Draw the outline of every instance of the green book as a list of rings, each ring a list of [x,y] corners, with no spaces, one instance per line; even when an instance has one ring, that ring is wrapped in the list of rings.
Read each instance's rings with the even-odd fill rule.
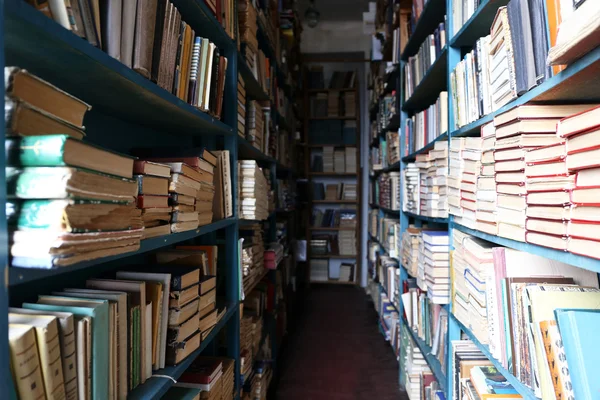
[[[167,392],[164,397],[165,399],[174,400],[195,400],[200,399],[200,395],[201,391],[200,389],[188,388],[173,386]]]
[[[105,300],[81,299],[58,296],[38,296],[38,303],[23,303],[22,308],[49,311],[69,312],[78,317],[92,317],[92,396],[93,400],[102,400],[109,399],[109,302]]]

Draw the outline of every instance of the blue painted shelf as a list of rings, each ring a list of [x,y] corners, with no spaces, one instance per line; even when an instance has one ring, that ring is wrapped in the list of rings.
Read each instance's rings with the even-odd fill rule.
[[[94,267],[99,265],[133,256],[150,252],[162,248],[189,240],[227,227],[236,224],[236,219],[230,218],[215,222],[211,224],[200,227],[195,230],[142,240],[140,248],[138,251],[115,256],[102,258],[70,266],[53,269],[34,269],[14,267],[9,267],[9,286],[15,286],[29,282],[43,279]]]
[[[410,57],[417,53],[424,40],[431,34],[432,34],[439,24],[444,21],[444,17],[446,13],[446,0],[428,0],[425,4],[418,20],[414,27],[407,43],[402,53],[401,58],[403,61],[407,61],[409,57]]]
[[[67,30],[23,1],[11,0],[5,2],[4,40],[6,61],[6,65],[18,65],[49,81],[64,90],[82,99],[108,114],[155,129],[161,129],[175,133],[179,131],[199,135],[228,135],[234,133],[231,127],[181,100],[73,33]],[[177,2],[186,7],[180,9],[185,18],[190,17],[190,21],[197,33],[206,32],[213,32],[212,24],[199,25],[202,19],[199,15],[195,25],[192,17],[186,13],[185,8],[200,10],[206,7],[203,3],[191,0]],[[233,41],[222,38],[212,40],[233,46]]]
[[[501,114],[511,109],[531,101],[540,102],[577,102],[590,103],[600,101],[600,82],[597,78],[600,74],[600,46],[570,65],[563,71],[492,113],[481,118],[451,133],[451,137],[456,137],[477,135],[482,125],[492,120],[494,116]]]
[[[404,212],[405,215],[409,217],[423,221],[434,223],[437,223],[444,224],[448,223],[448,218],[438,218],[423,216],[415,214],[408,212]]]
[[[225,314],[213,329],[206,339],[202,341],[200,347],[191,354],[183,361],[179,365],[165,368],[154,372],[151,378],[128,394],[127,400],[137,400],[160,399],[191,364],[207,347],[223,328],[236,312],[239,305],[235,303],[229,303]]]
[[[435,143],[439,141],[447,141],[448,139],[448,134],[449,133],[445,132],[439,136],[420,149],[415,152],[403,157],[402,156],[402,161],[405,162],[413,161],[415,160],[417,155],[420,154],[424,153],[432,149],[433,148]]]
[[[447,395],[447,381],[446,376],[438,359],[431,352],[431,347],[426,344],[410,326],[408,326],[408,323],[404,317],[402,317],[401,320],[404,325],[409,329],[407,329],[410,333],[412,338],[417,345],[438,382],[441,389]]]
[[[448,68],[447,46],[444,46],[441,53],[430,67],[421,81],[414,90],[410,98],[406,99],[402,106],[402,110],[412,114],[427,109],[430,105],[434,104],[442,91],[447,90],[448,76],[447,72]]]
[[[474,230],[452,222],[450,228],[454,227],[461,231],[499,245],[517,250],[522,251],[575,266],[599,273],[600,273],[600,261],[592,258],[578,255],[569,252],[557,250],[536,245],[512,240]]]
[[[483,0],[473,15],[466,22],[457,33],[451,39],[449,44],[453,47],[473,47],[478,39],[489,34],[491,26],[496,14],[498,8],[507,5],[510,0]]]
[[[522,384],[519,380],[501,365],[491,354],[487,345],[482,345],[479,341],[468,328],[463,325],[452,313],[450,319],[453,319],[460,328],[469,338],[484,354],[494,365],[498,370],[518,392],[524,399],[531,400],[539,400],[531,389]]]

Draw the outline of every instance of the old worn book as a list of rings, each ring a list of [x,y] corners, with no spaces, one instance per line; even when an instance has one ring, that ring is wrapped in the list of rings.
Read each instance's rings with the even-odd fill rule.
[[[83,129],[83,119],[86,112],[91,108],[88,104],[28,72],[26,70],[15,67],[5,67],[5,83],[6,95],[26,102],[29,104],[71,124],[80,129]]]
[[[132,180],[124,178],[119,178],[78,168],[64,167],[32,167],[16,168],[8,167],[6,170],[8,195],[23,199],[62,199],[66,198],[126,203],[130,203],[134,201],[137,191],[136,183]]]
[[[27,103],[13,98],[5,97],[5,124],[8,136],[16,135],[25,136],[35,136],[51,134],[66,134],[76,139],[83,139],[85,133],[82,129],[63,120],[45,111]]]
[[[175,172],[171,174],[170,182],[173,182],[187,186],[196,190],[200,190],[201,186],[200,182],[193,179],[181,173],[177,173]],[[211,182],[212,184],[212,179]]]
[[[16,392],[20,399],[35,400],[46,398],[45,387],[42,375],[38,350],[36,339],[35,329],[29,325],[13,324],[9,324],[8,329],[8,334],[12,371]]]
[[[47,135],[7,138],[5,142],[5,153],[8,166],[38,167],[65,166],[79,167],[108,174],[131,179],[133,167],[133,158],[103,149],[90,144],[74,139],[67,135]]]
[[[193,221],[191,222],[179,222],[173,223],[169,226],[171,226],[171,232],[173,233],[177,233],[184,232],[192,230],[197,229],[199,225],[199,221]]]
[[[155,31],[157,8],[157,0],[148,0],[146,1],[138,0],[136,15],[133,55],[133,69],[146,78],[150,78],[151,71]]]
[[[214,310],[216,309],[216,303],[212,303],[204,307],[199,309],[199,319],[201,319],[205,317],[209,314]]]
[[[144,175],[134,175],[137,182],[138,190],[139,195],[148,195],[163,196],[168,203],[167,195],[168,196],[169,179],[161,177],[157,177]]]
[[[112,1],[100,1],[101,25],[102,39],[103,49],[112,57],[118,60],[121,60],[121,44],[122,22],[122,0],[116,0]]]
[[[152,208],[158,208],[169,209],[169,196],[153,195],[139,195],[137,198],[137,207],[141,209]]]
[[[170,178],[171,174],[170,167],[167,165],[148,161],[140,160],[135,160],[134,162],[133,173],[141,175],[149,175],[153,176],[166,178]]]
[[[168,318],[168,322],[169,326],[176,326],[180,325],[185,321],[198,312],[199,298],[191,301],[187,304],[181,307],[171,308],[169,310]]]
[[[160,225],[147,228],[146,229],[145,227],[142,235],[142,239],[147,239],[155,237],[163,236],[168,235],[171,233],[171,228],[170,224],[165,224],[167,225]]]
[[[199,296],[199,286],[196,284],[188,287],[181,290],[172,290],[170,294],[169,305],[170,308],[174,308],[181,307],[195,299]]]
[[[181,342],[191,336],[198,331],[199,323],[198,324],[199,318],[197,311],[195,314],[190,317],[190,318],[179,325],[175,326],[169,326],[167,334],[167,343]]]
[[[180,205],[178,204],[188,205],[192,205],[192,207],[195,203],[195,196],[190,196],[178,193],[170,193],[169,196],[169,204],[173,206]]]
[[[59,334],[58,321],[55,316],[45,315],[34,315],[13,313],[9,312],[8,317],[9,324],[18,324],[27,325],[33,327],[36,335],[41,367],[45,390],[48,399],[64,399],[66,396],[65,391]]]
[[[196,205],[188,205],[180,204],[182,205],[177,205],[173,207],[173,212],[182,212],[187,213],[191,212],[198,211]]]
[[[198,308],[201,309],[205,308],[207,306],[212,303],[216,302],[216,290],[214,289],[205,293],[200,296],[199,304]]]
[[[187,185],[180,182],[174,181],[170,178],[169,185],[169,192],[172,193],[182,194],[187,196],[196,197],[198,193],[198,190],[192,187]]]
[[[67,312],[59,312],[35,310],[24,308],[14,308],[10,307],[9,313],[25,315],[46,315],[56,317],[58,320],[60,348],[65,385],[66,399],[69,400],[78,398],[76,345],[75,336],[75,323],[74,314]]]
[[[176,174],[181,174],[192,179],[197,182],[200,182],[206,180],[203,177],[203,172],[197,168],[192,167],[187,164],[183,162],[166,162],[165,165],[169,165],[171,173]]]
[[[155,254],[158,265],[153,265],[148,267],[152,272],[169,273],[171,277],[170,287],[172,291],[175,290],[179,291],[194,285],[198,284],[200,276],[200,270],[198,264],[178,264],[177,261],[180,257],[173,257],[172,254],[176,254],[176,252],[159,252]]]
[[[77,365],[78,389],[79,399],[87,399],[91,398],[91,391],[92,387],[91,378],[92,374],[91,372],[92,364],[91,359],[92,355],[91,334],[91,325],[92,321],[91,317],[76,317],[75,322],[76,326],[75,337],[77,344]]]
[[[198,332],[185,340],[181,342],[172,343],[167,346],[167,365],[177,365],[187,357],[200,346],[201,336],[200,332]]]
[[[171,221],[172,223],[189,222],[197,222],[198,220],[198,213],[196,212],[183,212],[175,211],[172,213],[172,217]]]
[[[218,310],[214,309],[214,310],[210,312],[205,316],[199,320],[199,322],[198,329],[202,332],[204,332],[208,330],[217,324],[217,318]]]
[[[204,276],[201,280],[199,286],[199,294],[202,295],[207,293],[216,287],[216,276]]]

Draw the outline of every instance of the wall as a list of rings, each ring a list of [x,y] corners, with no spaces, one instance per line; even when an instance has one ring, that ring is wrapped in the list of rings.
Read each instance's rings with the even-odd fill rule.
[[[314,29],[305,25],[302,34],[301,49],[302,53],[346,53],[363,51],[365,60],[370,57],[371,37],[363,33],[363,21],[337,22],[321,21]],[[360,160],[362,173],[359,178],[361,183],[361,218],[359,222],[360,234],[357,239],[361,246],[361,258],[358,262],[360,274],[358,278],[361,286],[365,287],[367,282],[368,262],[367,238],[368,214],[368,194],[369,182],[368,173],[369,169],[368,164],[369,128],[367,80],[368,69],[368,63],[361,63],[358,69],[362,77],[359,87],[361,108],[361,155]]]

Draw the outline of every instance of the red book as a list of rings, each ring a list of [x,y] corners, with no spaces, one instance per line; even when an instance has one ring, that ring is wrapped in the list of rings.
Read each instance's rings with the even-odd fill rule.
[[[558,122],[556,131],[558,136],[565,138],[567,138],[576,134],[587,131],[600,126],[600,106],[596,106],[584,111],[562,119]]]
[[[168,203],[169,197],[167,196],[145,195],[139,195],[137,198],[137,207],[141,209],[150,208],[170,208]]]
[[[207,385],[211,383],[216,376],[222,371],[222,362],[209,357],[198,357],[193,363],[179,379],[181,382],[201,384]]]

